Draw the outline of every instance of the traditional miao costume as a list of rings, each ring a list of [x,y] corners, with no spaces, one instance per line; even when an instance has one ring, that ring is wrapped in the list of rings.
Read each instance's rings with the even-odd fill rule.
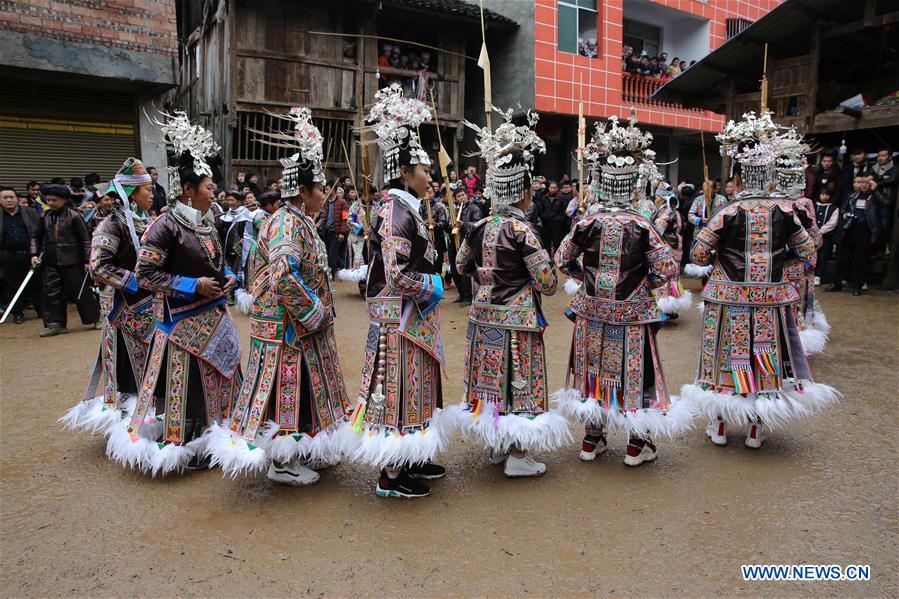
[[[670,204],[674,197],[673,192],[667,191],[663,197],[664,202],[653,214],[651,220],[656,230],[671,250],[672,256],[676,264],[680,266],[683,256],[683,238],[682,234],[683,226],[681,215],[675,207]],[[676,318],[679,313],[689,308],[692,301],[692,293],[684,287],[680,280],[680,276],[676,276],[667,282],[668,289],[658,296],[658,303],[663,312],[671,318]]]
[[[750,425],[745,445],[759,448],[764,437],[762,426],[775,427],[801,416],[811,415],[837,399],[838,394],[832,387],[814,382],[801,343],[794,305],[799,301],[798,291],[783,278],[784,266],[793,251],[803,263],[814,255],[814,243],[797,218],[792,202],[772,198],[767,191],[771,186],[776,153],[773,140],[776,130],[769,113],[748,113],[740,123],[729,122],[719,139],[723,150],[740,164],[744,188],[735,201],[716,212],[694,241],[691,256],[695,264],[714,266],[704,292],[703,336],[696,382],[683,388],[681,396],[692,401],[711,420],[707,432],[714,444],[726,444],[725,421]]]
[[[337,276],[341,281],[358,282],[365,280],[367,273],[367,266],[365,252],[364,218],[365,206],[363,199],[358,198],[350,205],[348,222],[349,230],[349,239],[350,259],[348,268],[338,271]]]
[[[419,215],[420,199],[405,190],[392,188],[372,222],[366,293],[370,324],[365,347],[361,385],[353,416],[350,455],[356,461],[380,468],[413,468],[430,462],[445,445],[448,431],[446,420],[441,413],[442,401],[441,374],[444,363],[443,347],[439,328],[440,314],[438,304],[443,294],[442,277],[434,270],[435,251],[425,223]],[[386,184],[399,179],[401,153],[411,155],[412,165],[430,165],[430,160],[422,148],[414,131],[422,121],[431,119],[429,109],[420,101],[403,98],[402,88],[395,84],[379,91],[368,118],[383,154],[383,178]],[[383,496],[397,496],[383,493],[379,482],[378,493]]]
[[[156,326],[148,352],[148,358],[135,409],[130,421],[113,427],[106,452],[116,461],[155,475],[201,465],[209,437],[209,426],[227,416],[232,400],[240,389],[240,344],[237,331],[227,309],[225,295],[207,299],[196,292],[197,280],[202,277],[214,278],[223,288],[231,271],[225,268],[224,255],[211,209],[204,213],[176,200],[167,211],[150,225],[144,235],[136,266],[137,283],[155,294]],[[181,195],[181,175],[212,176],[212,169],[208,161],[218,150],[209,133],[190,124],[183,112],[159,124],[172,145],[177,166],[169,168],[173,193]]]
[[[801,342],[807,356],[822,352],[826,346],[830,327],[820,306],[815,299],[814,274],[817,257],[817,251],[823,244],[823,237],[818,229],[814,202],[802,194],[805,186],[806,153],[811,149],[792,128],[786,133],[777,137],[778,153],[775,170],[776,178],[776,191],[773,197],[783,197],[785,201],[792,202],[796,216],[815,244],[816,253],[807,260],[801,260],[796,257],[789,258],[784,265],[784,279],[795,287],[801,300],[794,306]]]
[[[140,240],[149,222],[148,216],[132,210],[129,196],[138,186],[153,184],[144,164],[134,158],[128,158],[111,182],[106,193],[114,192],[119,201],[110,215],[99,224],[92,237],[90,267],[92,277],[101,287],[99,294],[103,325],[100,346],[82,402],[71,408],[61,420],[70,428],[85,428],[95,432],[104,432],[123,417],[131,415],[146,362],[147,351],[155,322],[152,293],[139,286],[134,272]],[[105,380],[102,395],[95,396],[101,379]]]
[[[294,108],[285,119],[293,123],[293,133],[259,134],[282,148],[289,138],[298,153],[284,160],[282,196],[287,202],[262,224],[258,240],[258,265],[250,291],[254,299],[251,311],[251,342],[243,385],[226,424],[215,428],[209,447],[213,465],[220,465],[226,474],[233,476],[269,467],[268,476],[274,480],[300,486],[318,481],[318,475],[307,466],[336,463],[341,455],[334,432],[345,422],[348,403],[333,330],[334,309],[326,249],[310,216],[289,200],[298,198],[301,184],[308,189],[326,183],[322,168],[322,136],[312,122],[309,108]]]
[[[509,452],[552,451],[571,441],[567,420],[549,409],[543,331],[547,325],[540,303],[540,294],[553,295],[557,289],[554,266],[534,227],[514,204],[520,202],[530,186],[530,174],[536,152],[545,152],[545,144],[532,129],[539,117],[529,112],[527,125],[515,127],[508,112],[506,121],[495,132],[469,124],[479,135],[477,142],[487,165],[485,196],[491,200],[493,214],[475,224],[464,240],[457,255],[456,266],[460,274],[471,277],[480,284],[470,309],[463,381],[465,395],[458,420],[464,432],[492,451],[492,461],[499,462]],[[545,465],[525,456],[511,454],[506,461],[505,471],[508,476],[536,476],[545,472]]]
[[[665,318],[654,295],[676,277],[678,269],[671,250],[649,221],[634,211],[630,200],[646,174],[652,171],[651,135],[640,132],[632,121],[627,128],[619,127],[617,119],[611,118],[611,128],[599,125],[586,154],[600,173],[598,208],[582,218],[565,238],[555,256],[555,263],[569,275],[583,281],[566,314],[575,323],[565,387],[553,395],[562,413],[587,426],[580,459],[589,461],[606,449],[605,430],[622,430],[630,435],[625,463],[634,466],[657,457],[651,437],[676,435],[689,427],[693,416],[691,406],[668,394],[656,340],[656,327]]]
[[[727,197],[719,194],[714,194],[711,201],[707,200],[704,194],[698,196],[694,199],[688,212],[688,219],[694,227],[694,237],[707,223],[716,210],[727,204]],[[703,267],[690,262],[684,266],[684,275],[691,278],[701,278],[704,282],[711,270],[710,266]]]

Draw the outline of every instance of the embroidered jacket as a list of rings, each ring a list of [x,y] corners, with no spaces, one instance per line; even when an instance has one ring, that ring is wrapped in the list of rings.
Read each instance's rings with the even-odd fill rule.
[[[473,301],[469,317],[471,321],[482,325],[523,330],[541,330],[545,324],[540,305],[540,294],[553,295],[557,284],[554,266],[548,253],[543,247],[533,225],[527,221],[523,212],[514,208],[505,208],[501,214],[495,214],[476,223],[462,244],[456,258],[457,268],[461,274],[475,278],[481,285]]]
[[[663,317],[652,291],[677,275],[678,267],[671,250],[649,221],[636,213],[627,211],[602,211],[582,218],[563,241],[555,257],[555,262],[563,272],[584,282],[568,308],[575,316],[612,324],[639,324],[660,321]]]
[[[122,296],[129,305],[138,303],[152,294],[147,290],[139,287],[135,273],[137,258],[137,252],[129,233],[123,212],[117,207],[111,215],[100,222],[92,237],[90,259],[89,265],[92,278],[99,284],[122,292]],[[140,238],[148,226],[147,220],[134,218],[135,231]]]
[[[327,251],[318,235],[313,220],[288,202],[262,223],[258,241],[258,269],[251,288],[256,298],[251,315],[252,320],[251,335],[270,340],[276,337],[266,332],[270,323],[276,325],[287,322],[288,327],[284,337],[290,344],[294,338],[312,334],[333,320],[333,299],[327,272]]]
[[[652,218],[653,225],[657,231],[672,250],[676,256],[681,255],[683,251],[682,242],[682,218],[678,211],[671,207],[669,203],[665,202],[662,206],[657,209]]]
[[[202,214],[178,201],[172,208],[153,222],[144,235],[135,271],[138,285],[152,291],[159,300],[157,318],[160,322],[178,319],[226,303],[225,295],[207,299],[195,291],[198,278],[205,277],[213,278],[223,287],[225,283],[225,276],[233,273],[225,266],[222,248],[211,212]]]
[[[784,265],[794,256],[803,261],[809,260],[815,254],[815,245],[796,215],[793,203],[766,197],[757,198],[749,197],[732,202],[715,213],[706,227],[697,233],[691,253],[692,262],[701,266],[716,262],[702,295],[703,299],[719,303],[742,305],[775,306],[793,303],[799,299],[797,292],[783,277]]]

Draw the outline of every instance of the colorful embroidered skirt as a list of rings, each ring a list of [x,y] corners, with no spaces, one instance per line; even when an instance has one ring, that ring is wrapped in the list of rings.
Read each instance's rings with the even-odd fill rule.
[[[655,336],[655,324],[612,324],[575,316],[566,388],[554,394],[554,398],[563,414],[574,420],[592,427],[605,427],[612,431],[621,430],[637,436],[674,436],[689,428],[693,417],[692,406],[669,395],[665,382]]]
[[[698,409],[711,419],[721,417],[728,421],[742,423],[761,421],[770,426],[776,426],[796,417],[809,415],[836,400],[837,394],[831,387],[814,383],[802,345],[796,318],[796,311],[792,305],[772,306],[757,306],[722,304],[706,300],[703,317],[703,335],[696,384],[683,387],[682,397],[695,403]]]
[[[455,423],[466,435],[474,437],[485,446],[501,453],[508,452],[512,447],[532,451],[552,451],[572,441],[567,421],[560,415],[548,409],[545,350],[542,331],[525,331],[470,322],[468,328],[463,383],[465,391],[464,401],[450,412]]]
[[[253,336],[246,366],[246,377],[226,425],[216,430],[210,449],[214,464],[221,465],[226,474],[234,475],[260,469],[268,464],[268,457],[283,463],[302,457],[319,460],[330,460],[339,457],[342,449],[337,442],[336,430],[346,422],[345,417],[349,407],[332,325],[326,325],[322,330],[298,339],[292,345]]]

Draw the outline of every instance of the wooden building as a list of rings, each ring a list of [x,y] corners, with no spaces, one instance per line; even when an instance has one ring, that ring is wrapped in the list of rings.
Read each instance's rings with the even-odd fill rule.
[[[896,127],[899,122],[899,103],[894,96],[899,87],[899,0],[787,0],[657,91],[654,96],[656,100],[679,102],[689,107],[704,108],[723,114],[729,119],[739,119],[744,112],[760,109],[760,91],[766,45],[769,88],[768,106],[779,124],[796,126],[799,131],[829,141],[857,132],[856,138],[881,137],[896,142]],[[863,94],[872,104],[858,109],[843,107],[841,103],[858,94]]]
[[[480,18],[478,5],[456,0],[178,0],[179,37],[181,44],[181,81],[179,102],[190,115],[210,128],[223,147],[226,182],[235,182],[236,171],[258,172],[260,186],[280,175],[277,159],[287,152],[259,143],[248,129],[266,130],[285,125],[265,112],[284,112],[296,105],[309,106],[325,140],[325,168],[330,178],[349,173],[347,161],[356,164],[357,147],[353,131],[378,89],[395,80],[429,103],[432,94],[437,107],[444,145],[457,161],[463,128],[466,61],[475,60],[480,42]],[[436,131],[433,125],[423,125],[421,132],[425,149],[436,155]],[[488,27],[515,27],[515,22],[488,10],[485,14]],[[381,56],[395,47],[399,56]]]

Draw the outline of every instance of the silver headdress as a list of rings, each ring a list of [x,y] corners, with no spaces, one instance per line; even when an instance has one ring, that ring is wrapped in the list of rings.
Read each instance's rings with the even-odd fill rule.
[[[281,190],[281,197],[286,199],[299,196],[300,180],[300,171],[312,171],[312,182],[324,184],[326,180],[323,170],[323,136],[313,122],[310,109],[306,107],[293,107],[286,115],[267,112],[273,117],[293,123],[292,131],[279,131],[269,132],[252,129],[250,131],[260,136],[259,141],[264,144],[296,151],[292,156],[278,159],[283,168],[282,173],[283,180]]]
[[[163,132],[167,143],[172,146],[174,156],[178,162],[182,162],[188,158],[192,161],[193,172],[200,176],[213,176],[213,171],[207,159],[216,156],[221,148],[215,141],[211,133],[199,125],[193,125],[184,111],[175,111],[173,115],[159,111],[164,118],[163,122],[154,118],[154,122]],[[171,198],[178,198],[182,192],[182,187],[178,167],[170,165],[167,169],[169,177],[169,193]]]
[[[715,137],[721,145],[721,155],[726,155],[740,164],[744,192],[768,192],[774,179],[774,168],[777,151],[775,140],[777,133],[777,127],[771,119],[772,112],[764,112],[757,116],[754,111],[743,114],[743,119],[737,122],[732,120],[727,123],[723,131]]]
[[[498,208],[519,202],[534,165],[536,153],[546,153],[546,143],[539,137],[534,129],[539,118],[538,114],[530,111],[526,112],[527,124],[517,126],[511,122],[512,110],[504,112],[494,106],[494,110],[503,116],[504,121],[493,133],[486,127],[482,128],[465,120],[465,125],[479,133],[476,142],[480,150],[479,154],[485,159],[487,166],[484,197],[490,199],[493,207]],[[520,161],[514,160],[517,155],[522,156]]]
[[[806,155],[811,151],[811,147],[804,141],[803,136],[792,127],[783,134],[776,137],[775,142],[777,149],[777,155],[775,161],[776,190],[791,196],[799,195],[805,187],[805,172],[807,165]]]
[[[661,178],[654,164],[655,153],[650,148],[653,138],[651,133],[642,131],[636,127],[636,114],[632,111],[627,127],[620,126],[618,117],[612,116],[603,124],[597,123],[595,132],[585,151],[585,159],[589,161],[590,170],[594,177],[592,185],[598,193],[599,201],[607,205],[623,208],[629,208],[637,190],[649,180]],[[596,180],[598,172],[598,187]]]
[[[371,108],[366,122],[374,124],[366,128],[374,132],[379,146],[384,153],[383,168],[383,181],[387,184],[400,176],[399,155],[402,148],[407,148],[411,155],[411,164],[431,165],[431,161],[419,141],[417,129],[422,122],[431,121],[431,111],[423,101],[404,97],[403,88],[397,83],[377,91],[375,104]]]

